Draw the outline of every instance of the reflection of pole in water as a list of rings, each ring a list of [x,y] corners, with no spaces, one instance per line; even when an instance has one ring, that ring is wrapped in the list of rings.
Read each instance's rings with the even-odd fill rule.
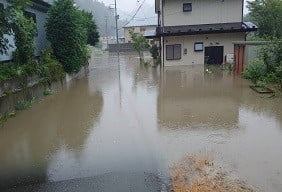
[[[119,84],[119,97],[120,109],[122,106],[122,100],[121,95],[122,97],[121,93],[122,91],[121,82],[121,74],[120,59],[120,55],[118,51],[117,55],[118,59],[118,70]]]

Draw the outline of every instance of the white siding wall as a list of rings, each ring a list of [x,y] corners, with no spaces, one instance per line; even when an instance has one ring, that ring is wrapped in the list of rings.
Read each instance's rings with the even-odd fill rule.
[[[204,57],[205,53],[204,51],[200,52],[195,52],[194,49],[194,43],[197,42],[202,42],[204,43],[204,47],[213,46],[224,46],[224,56],[228,54],[234,54],[234,46],[232,42],[235,41],[241,41],[245,40],[245,34],[243,33],[232,33],[228,34],[217,34],[201,35],[187,36],[165,37],[164,40],[164,65],[167,66],[188,65],[200,64],[204,64]],[[166,45],[170,45],[172,44],[181,44],[182,46],[182,56],[181,60],[177,60],[167,61],[166,58]],[[187,55],[184,54],[184,49],[187,49]]]
[[[242,0],[165,0],[164,9],[164,26],[188,25],[193,25],[215,23],[222,23],[237,22],[241,22],[243,17],[242,13],[243,7]],[[183,12],[183,3],[192,3],[192,12]]]

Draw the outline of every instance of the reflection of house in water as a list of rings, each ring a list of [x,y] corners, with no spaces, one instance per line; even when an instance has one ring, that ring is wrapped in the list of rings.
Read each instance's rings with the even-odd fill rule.
[[[1,155],[0,162],[0,189],[12,185],[35,183],[45,182],[49,180],[47,173],[49,165],[53,155],[63,146],[78,158],[87,139],[90,131],[96,121],[98,121],[103,105],[103,98],[101,92],[90,93],[87,80],[80,80],[54,97],[51,96],[44,101],[35,105],[29,110],[19,114],[14,118],[7,122],[0,130],[0,151]]]
[[[164,68],[163,71],[160,84],[160,89],[158,99],[158,117],[161,124],[166,124],[174,126],[187,126],[208,125],[212,127],[216,126],[217,127],[228,124],[233,126],[237,124],[238,118],[241,92],[240,79],[234,79],[233,76],[214,68],[214,72],[208,73],[204,67],[205,66],[189,66],[191,67]]]

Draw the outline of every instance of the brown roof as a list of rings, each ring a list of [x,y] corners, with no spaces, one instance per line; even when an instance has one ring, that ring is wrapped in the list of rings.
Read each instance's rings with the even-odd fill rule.
[[[202,34],[221,33],[225,33],[242,32],[246,32],[257,31],[257,26],[252,23],[248,22],[244,23],[245,22],[237,22],[235,23],[222,23],[208,24],[192,25],[172,26],[158,27],[157,30],[157,36],[172,36],[191,35]]]

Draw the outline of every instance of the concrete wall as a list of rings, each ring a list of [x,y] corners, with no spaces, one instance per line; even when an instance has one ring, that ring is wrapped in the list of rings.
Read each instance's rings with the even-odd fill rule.
[[[143,27],[138,26],[136,27],[130,27],[124,28],[124,31],[125,43],[130,43],[131,41],[131,36],[129,32],[131,31],[129,30],[134,30],[134,33],[136,33],[140,34],[145,35],[145,32],[146,31],[149,31],[156,30],[156,26],[141,26]],[[143,31],[141,31],[141,28],[145,28],[145,31]]]
[[[28,8],[25,10],[35,14],[36,14],[36,18],[37,22],[36,24],[37,28],[37,35],[34,40],[35,46],[35,56],[39,56],[40,55],[40,51],[45,48],[49,44],[46,38],[45,25],[47,17],[47,14],[31,8]],[[7,37],[9,40],[10,45],[12,46],[8,51],[6,55],[0,55],[0,61],[12,60],[12,55],[15,50],[14,39],[13,41],[14,37],[12,36],[7,36]],[[4,4],[5,8],[7,5],[7,4],[5,0],[0,0],[0,3]]]
[[[243,5],[242,0],[165,0],[164,7],[164,26],[188,25],[193,25],[215,23],[223,23],[238,22],[242,22],[243,15],[242,11],[243,9]],[[192,12],[183,12],[183,3],[192,3]]]
[[[230,33],[228,34],[217,34],[199,35],[187,36],[165,37],[164,40],[164,65],[166,66],[189,65],[200,64],[204,64],[204,59],[205,51],[199,52],[195,52],[194,49],[194,43],[197,42],[203,42],[204,46],[205,49],[205,47],[214,46],[224,46],[224,56],[228,54],[234,54],[234,46],[233,41],[241,41],[245,40],[245,34],[243,33]],[[180,60],[173,60],[167,61],[166,58],[166,45],[171,45],[173,44],[181,44],[182,46],[182,55]],[[187,49],[187,54],[184,54],[184,49]]]

